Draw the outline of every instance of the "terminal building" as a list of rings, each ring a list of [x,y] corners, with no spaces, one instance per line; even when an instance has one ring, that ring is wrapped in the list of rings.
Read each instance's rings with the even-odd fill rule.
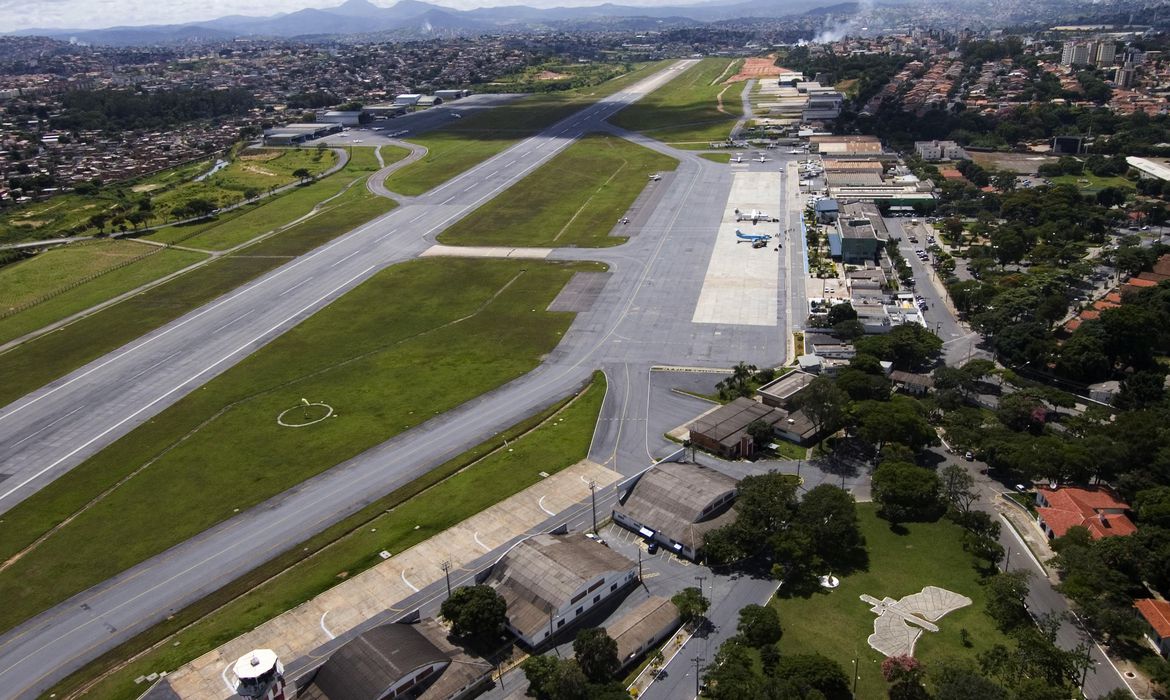
[[[709,468],[687,463],[663,462],[646,471],[636,482],[613,511],[614,521],[648,540],[655,541],[672,553],[694,561],[700,556],[705,534],[734,520],[730,508],[737,494],[737,481],[731,477]]]
[[[507,628],[530,649],[541,646],[567,628],[571,628],[590,611],[636,582],[638,569],[636,563],[611,549],[581,534],[559,535],[544,534],[531,537],[517,544],[493,567],[486,580],[507,603]]]
[[[280,146],[288,146],[295,145],[341,131],[343,126],[338,123],[294,123],[267,130],[264,135],[263,140],[265,145]]]

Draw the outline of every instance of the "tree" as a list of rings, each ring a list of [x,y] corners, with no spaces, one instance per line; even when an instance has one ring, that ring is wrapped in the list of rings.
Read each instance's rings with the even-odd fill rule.
[[[945,659],[933,666],[929,675],[935,690],[935,700],[1007,700],[1008,694],[1005,689],[983,675],[974,667],[952,659]]]
[[[791,654],[782,656],[773,674],[775,679],[786,682],[787,687],[795,690],[803,696],[812,690],[818,691],[828,700],[847,700],[852,697],[848,677],[839,664],[819,654]]]
[[[294,178],[295,177],[302,183],[306,182],[312,178],[312,172],[306,168],[299,168],[294,170],[292,174]]]
[[[678,609],[681,620],[687,625],[694,626],[702,619],[709,607],[709,601],[697,587],[689,587],[672,596],[671,600]]]
[[[753,390],[751,382],[757,371],[756,366],[740,361],[733,368],[731,376],[727,377],[716,385],[721,399],[730,400],[741,397],[747,397],[751,395]]]
[[[782,636],[782,628],[778,612],[774,607],[756,605],[747,605],[740,610],[737,631],[747,644],[754,647],[761,647],[776,644]]]
[[[901,443],[916,452],[928,446],[938,444],[939,440],[935,430],[926,419],[921,404],[912,398],[901,396],[895,396],[888,402],[866,401],[856,405],[855,412],[859,417],[858,435],[879,451],[888,442]]]
[[[708,688],[705,695],[717,700],[743,700],[760,697],[764,686],[764,680],[756,669],[756,662],[750,649],[740,637],[733,637],[721,644],[713,662],[706,668],[705,675]]]
[[[554,690],[554,682],[560,661],[552,656],[531,655],[520,665],[528,681],[529,686],[526,694],[530,697],[546,700],[551,697]]]
[[[747,434],[751,437],[756,446],[757,450],[765,448],[770,444],[775,434],[774,427],[762,419],[757,419],[748,424],[745,430]]]
[[[826,320],[827,327],[833,327],[840,323],[857,319],[858,315],[852,304],[848,302],[833,304],[827,313]]]
[[[937,518],[940,513],[939,484],[938,476],[931,470],[903,462],[884,462],[875,471],[872,478],[873,500],[879,504],[881,516],[894,524],[918,521],[927,521]]]
[[[977,496],[972,490],[974,483],[974,477],[961,464],[948,464],[940,473],[940,478],[943,496],[957,509],[962,512],[967,512],[970,508],[971,503],[977,500]]]
[[[809,535],[815,555],[836,570],[852,569],[865,558],[865,539],[861,532],[854,499],[850,493],[830,484],[821,484],[808,492],[799,504],[795,519],[796,525]]]
[[[889,333],[862,338],[855,343],[857,352],[869,354],[884,360],[891,361],[897,369],[916,371],[935,361],[942,349],[942,340],[933,333],[918,324],[909,323],[895,326]]]
[[[440,615],[452,623],[452,631],[457,636],[474,640],[480,643],[489,643],[502,633],[506,619],[507,609],[506,601],[490,586],[479,585],[457,588],[448,599],[443,602],[440,608]]]
[[[1009,631],[1025,625],[1031,621],[1024,602],[1028,591],[1028,582],[1031,576],[1030,572],[1022,570],[998,573],[984,581],[987,595],[986,612],[1001,630]]]
[[[848,395],[835,385],[833,380],[825,376],[818,376],[799,395],[800,408],[813,425],[818,439],[823,439],[823,432],[827,429],[834,428],[842,421],[849,399]]]
[[[620,666],[616,641],[611,638],[604,628],[587,628],[577,633],[573,646],[574,654],[579,665],[586,678],[593,683],[604,683],[612,680]]]

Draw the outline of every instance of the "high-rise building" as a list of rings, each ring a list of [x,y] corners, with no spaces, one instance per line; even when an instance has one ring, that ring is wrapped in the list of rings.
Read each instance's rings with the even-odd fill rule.
[[[1070,41],[1065,43],[1062,52],[1061,64],[1066,66],[1079,65],[1087,65],[1091,63],[1095,47],[1094,42]]]
[[[1096,49],[1095,62],[1098,67],[1110,66],[1115,62],[1116,56],[1116,44],[1108,41],[1104,41],[1097,44]]]
[[[1132,88],[1136,79],[1136,71],[1132,63],[1127,63],[1117,69],[1115,79],[1115,83],[1117,87],[1125,89]]]

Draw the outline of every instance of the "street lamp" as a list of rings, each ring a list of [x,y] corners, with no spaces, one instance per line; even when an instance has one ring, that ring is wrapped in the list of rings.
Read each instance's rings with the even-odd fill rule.
[[[598,534],[597,516],[596,507],[596,499],[595,494],[597,485],[595,480],[591,480],[587,483],[591,493],[592,513],[593,531],[594,535]]]
[[[449,573],[451,566],[451,562],[448,560],[444,560],[440,563],[440,567],[443,571],[445,575],[447,591],[447,597],[450,599],[452,592]]]

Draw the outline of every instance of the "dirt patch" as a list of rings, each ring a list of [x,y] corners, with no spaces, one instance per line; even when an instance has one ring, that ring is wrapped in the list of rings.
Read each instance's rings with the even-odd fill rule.
[[[131,187],[131,191],[138,193],[150,192],[162,187],[162,184],[153,183],[151,184],[145,184],[135,185]]]
[[[542,71],[534,76],[534,79],[544,81],[565,79],[571,77],[570,75],[546,70],[547,71]]]
[[[779,76],[788,70],[775,65],[775,55],[770,55],[762,58],[758,57],[747,58],[737,74],[726,82],[737,82],[764,77]]]
[[[246,164],[241,166],[241,169],[245,171],[269,177],[278,177],[277,174],[266,169],[251,165]]]
[[[1024,175],[1036,175],[1040,165],[1057,162],[1057,157],[1031,153],[978,152],[971,150],[970,154],[973,160],[981,166],[996,169],[1012,171]]]
[[[273,150],[264,150],[260,151],[248,151],[241,154],[238,159],[245,161],[265,162],[277,159],[283,155],[283,151]]]
[[[19,220],[11,222],[11,225],[23,228],[30,228],[35,229],[41,227],[51,222],[44,220],[26,220]]]

